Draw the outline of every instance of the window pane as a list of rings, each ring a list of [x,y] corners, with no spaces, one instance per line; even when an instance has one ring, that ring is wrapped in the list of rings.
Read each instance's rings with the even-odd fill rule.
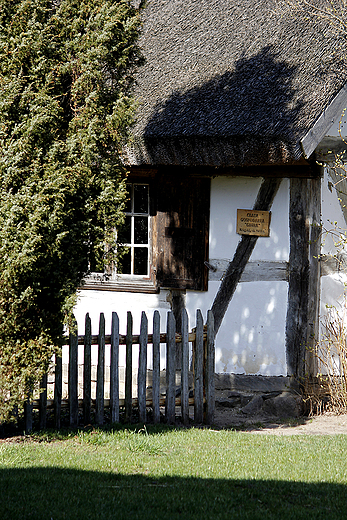
[[[134,243],[137,244],[147,244],[148,242],[148,217],[134,217]]]
[[[117,233],[117,239],[118,243],[123,244],[127,244],[131,243],[131,216],[126,216],[125,219],[124,223]]]
[[[148,213],[148,185],[144,185],[134,184],[134,213]]]
[[[117,269],[118,273],[121,274],[131,274],[131,253],[130,249],[118,260]]]
[[[134,248],[134,274],[139,275],[147,275],[148,255],[148,249],[146,248],[141,247],[139,248]]]
[[[132,186],[131,184],[127,184],[126,187],[127,193],[125,205],[124,211],[127,212],[131,212],[132,208],[131,207],[131,200]]]

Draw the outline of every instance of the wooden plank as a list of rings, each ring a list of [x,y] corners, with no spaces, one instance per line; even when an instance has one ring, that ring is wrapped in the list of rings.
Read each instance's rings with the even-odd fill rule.
[[[184,425],[189,425],[189,377],[188,379],[189,371],[189,346],[188,335],[189,327],[187,310],[184,308],[182,311],[181,323],[182,341],[182,352],[181,375],[181,409],[182,421]]]
[[[214,319],[213,314],[211,310],[209,310],[207,316],[207,329],[206,352],[207,353],[206,360],[205,388],[206,406],[206,424],[212,424],[214,420],[215,404],[215,347],[214,343],[215,339],[214,330]]]
[[[153,316],[153,338],[152,342],[153,346],[153,357],[152,390],[153,414],[153,420],[155,424],[160,422],[160,313],[156,310]]]
[[[61,404],[63,409],[68,409],[69,405],[68,399],[62,399]],[[47,408],[51,410],[54,406],[54,400],[47,399]],[[160,406],[164,408],[166,401],[166,397],[160,397]],[[175,406],[180,407],[181,405],[181,397],[176,397],[175,400]],[[39,400],[33,400],[33,408],[38,410],[39,406]],[[133,397],[132,402],[132,407],[138,407],[138,399]],[[153,404],[152,399],[146,399],[146,406],[150,408]],[[104,400],[105,408],[107,408],[110,406],[110,402],[109,398]],[[125,407],[125,399],[119,399],[119,403],[121,407]],[[194,397],[189,398],[189,407],[194,405]],[[83,399],[79,399],[79,408],[83,409]],[[95,408],[96,400],[92,399],[92,410],[94,406]]]
[[[129,310],[127,313],[127,323],[126,346],[126,357],[125,380],[125,421],[130,422],[132,414],[132,351],[133,339],[132,335],[133,327],[133,320],[132,315]]]
[[[139,355],[138,378],[138,392],[139,414],[139,418],[140,422],[146,422],[146,385],[147,363],[147,352],[148,330],[148,322],[146,314],[143,310],[141,315],[140,338]]]
[[[326,276],[338,274],[346,274],[347,270],[347,253],[340,253],[336,255],[319,255],[320,271],[320,276]]]
[[[83,410],[84,424],[86,425],[91,422],[91,320],[88,312],[85,318],[85,325],[84,348],[84,356],[83,379]]]
[[[100,312],[99,329],[99,334],[98,357],[97,373],[96,394],[96,409],[95,418],[96,424],[101,425],[104,423],[104,394],[105,372],[105,321],[104,314]]]
[[[28,389],[26,393],[27,397],[24,403],[24,426],[25,434],[28,434],[32,431],[33,427],[33,412],[32,393],[32,389]]]
[[[47,420],[47,381],[48,377],[46,373],[42,379],[40,383],[40,391],[39,404],[40,402],[39,411],[39,424],[40,430],[42,430],[46,428]]]
[[[56,429],[60,429],[61,425],[61,411],[62,389],[62,357],[57,355],[55,357],[55,371],[54,394],[54,424]]]
[[[176,345],[175,340],[175,319],[173,314],[170,310],[167,315],[167,339],[166,346],[167,350],[166,355],[166,401],[165,414],[167,423],[172,424],[175,422],[175,397],[176,363],[175,365],[176,357],[175,349]]]
[[[69,361],[68,384],[69,406],[70,423],[70,427],[78,427],[78,343],[77,326],[77,322],[74,323],[76,330],[71,330],[69,337]]]
[[[230,262],[213,303],[212,307],[215,323],[215,333],[217,334],[227,309],[236,289],[238,283],[252,253],[258,238],[257,236],[243,235],[237,247],[232,261]],[[260,187],[253,209],[256,210],[264,210],[269,211],[280,184],[281,179],[264,179]]]
[[[312,376],[317,375],[318,369],[317,357],[313,355],[313,351],[319,337],[319,318],[320,296],[320,266],[319,257],[321,250],[321,179],[308,180],[309,192],[309,212],[310,226],[309,249],[309,264],[310,266],[309,279],[308,317],[307,346],[305,353],[306,372]]]
[[[197,423],[203,423],[203,358],[204,354],[203,339],[203,319],[201,311],[198,308],[196,315],[196,337],[195,360],[194,388],[194,421]]]
[[[289,217],[290,239],[289,274],[288,301],[286,325],[286,347],[288,375],[292,375],[298,378],[304,377],[307,368],[306,363],[307,348],[314,341],[314,337],[318,330],[319,280],[319,273],[318,258],[313,258],[319,251],[319,229],[311,224],[320,219],[320,209],[317,207],[320,189],[320,180],[298,179],[291,179],[290,186],[290,206]]]
[[[132,335],[132,345],[139,345],[140,341],[140,335]],[[98,345],[98,335],[91,335],[91,345]],[[126,345],[126,335],[119,335],[119,345]],[[166,333],[160,333],[160,343],[166,343]],[[180,334],[176,333],[175,336],[175,343],[181,343],[182,339]],[[78,338],[78,345],[84,345],[84,335],[80,335]],[[105,335],[105,344],[111,344],[111,335]],[[191,342],[195,340],[195,332],[190,332],[189,335],[189,341]],[[148,343],[153,344],[153,335],[149,333],[148,338]],[[68,345],[68,337],[64,336],[66,343],[63,344]]]
[[[288,262],[280,261],[249,261],[241,275],[240,282],[267,281],[288,281],[289,277],[289,266]],[[209,281],[219,281],[223,279],[230,262],[230,259],[210,259],[209,264],[211,267],[209,273]]]
[[[110,381],[110,403],[111,419],[111,423],[119,422],[119,320],[117,312],[112,312],[111,337]]]

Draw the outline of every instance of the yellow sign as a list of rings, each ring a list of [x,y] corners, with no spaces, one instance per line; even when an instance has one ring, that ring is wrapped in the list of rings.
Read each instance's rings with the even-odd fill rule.
[[[237,233],[240,234],[261,236],[265,237],[269,236],[270,228],[269,230],[270,220],[270,211],[261,211],[251,210],[237,209]]]

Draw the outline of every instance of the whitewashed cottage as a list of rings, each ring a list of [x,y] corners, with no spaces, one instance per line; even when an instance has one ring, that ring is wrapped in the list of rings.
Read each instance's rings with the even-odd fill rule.
[[[141,46],[147,62],[138,73],[135,94],[138,101],[137,119],[132,141],[124,152],[124,160],[129,169],[129,201],[126,211],[126,224],[120,239],[129,246],[129,252],[122,262],[122,273],[92,274],[80,290],[76,313],[80,329],[83,333],[85,312],[89,312],[96,330],[100,312],[105,312],[106,326],[110,329],[111,311],[117,311],[124,331],[127,310],[134,312],[134,330],[138,329],[141,311],[145,310],[150,318],[156,308],[164,318],[171,308],[177,316],[184,305],[194,326],[196,309],[213,309],[217,325],[215,369],[217,373],[274,376],[302,376],[308,368],[305,363],[306,349],[318,338],[319,316],[327,304],[339,305],[343,300],[344,273],[329,255],[334,252],[333,242],[328,237],[321,247],[322,223],[327,227],[334,220],[344,229],[346,211],[336,190],[336,178],[329,175],[329,168],[316,163],[334,156],[327,151],[342,146],[337,125],[347,101],[345,56],[339,54],[337,38],[330,32],[328,24],[293,13],[285,2],[270,0],[256,2],[248,0],[150,0],[145,10]],[[270,212],[269,236],[238,234],[237,210],[253,210]]]

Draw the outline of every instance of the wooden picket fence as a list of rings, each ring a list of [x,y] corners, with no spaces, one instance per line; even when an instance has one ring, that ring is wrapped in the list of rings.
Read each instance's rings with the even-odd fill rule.
[[[54,369],[54,399],[47,399],[47,376],[42,380],[39,399],[25,403],[25,428],[28,433],[33,427],[33,409],[39,409],[39,428],[44,429],[47,423],[47,409],[54,409],[54,426],[60,429],[62,410],[68,410],[70,427],[76,427],[82,423],[86,425],[92,423],[92,411],[95,411],[94,422],[101,426],[105,420],[105,408],[109,408],[108,416],[111,423],[120,421],[120,407],[124,412],[124,422],[131,422],[134,408],[138,408],[138,417],[140,422],[147,423],[147,410],[152,409],[152,422],[158,423],[165,409],[165,422],[173,424],[178,414],[185,425],[191,419],[196,423],[212,424],[214,416],[215,399],[214,392],[214,323],[212,311],[208,311],[207,322],[204,327],[202,313],[198,309],[196,315],[196,326],[191,333],[188,327],[188,316],[185,308],[182,313],[181,334],[176,333],[175,317],[170,310],[167,314],[167,325],[165,334],[160,332],[160,316],[158,310],[153,313],[153,334],[148,334],[148,321],[145,311],[141,316],[140,335],[133,335],[133,318],[131,312],[127,313],[127,330],[126,335],[119,334],[119,319],[116,312],[112,313],[111,335],[105,335],[105,323],[104,314],[100,313],[99,330],[98,335],[91,335],[91,320],[87,313],[85,321],[85,335],[80,335],[75,331],[66,338],[69,351],[68,378],[68,399],[62,399],[62,358],[56,358]],[[119,349],[120,345],[125,345],[125,378],[124,399],[120,399],[119,374]],[[91,372],[91,345],[98,345],[98,355],[95,399],[92,399]],[[83,399],[78,398],[79,381],[78,376],[78,345],[84,346],[83,377]],[[137,398],[133,397],[133,345],[138,345],[139,357],[138,361]],[[162,344],[166,344],[165,392],[160,387],[160,348]],[[110,348],[109,387],[109,398],[105,399],[105,348]],[[152,346],[152,385],[150,397],[146,393],[148,380],[147,355],[149,346]],[[181,370],[176,369],[176,344],[180,344],[181,358]],[[180,376],[180,385],[177,389],[177,376]],[[191,343],[191,361],[189,343]],[[193,385],[189,389],[189,380]]]

